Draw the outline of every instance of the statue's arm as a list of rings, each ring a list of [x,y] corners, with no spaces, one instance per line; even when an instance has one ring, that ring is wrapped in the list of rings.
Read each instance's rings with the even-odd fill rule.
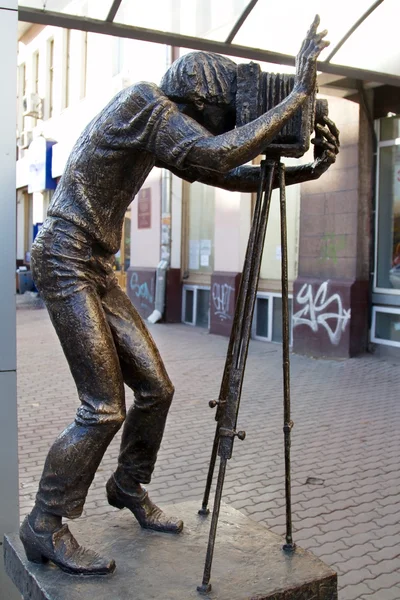
[[[319,178],[336,160],[340,145],[339,138],[339,132],[335,124],[328,117],[323,117],[322,121],[316,125],[316,137],[311,141],[314,145],[314,161],[304,165],[286,167],[285,174],[286,185],[292,185]],[[234,168],[227,173],[196,167],[190,167],[186,169],[178,169],[158,161],[157,166],[168,169],[181,178],[190,182],[198,182],[232,191],[253,193],[257,191],[260,179],[260,167],[253,165],[245,165]],[[275,175],[273,185],[274,189],[279,186],[277,175]]]
[[[207,136],[201,137],[194,142],[187,155],[185,163],[186,167],[199,166],[206,169],[226,173],[249,162],[258,156],[273,139],[283,126],[296,112],[313,92],[316,85],[316,62],[320,53],[329,43],[323,39],[327,32],[316,33],[320,18],[316,18],[309,31],[303,43],[296,61],[296,77],[294,89],[280,104],[248,124],[217,136]]]
[[[296,86],[290,95],[276,107],[248,124],[218,136],[203,137],[193,144],[186,158],[186,166],[191,167],[199,167],[209,170],[214,170],[222,173],[226,173],[252,160],[262,153],[265,148],[273,139],[283,126],[301,106],[307,98],[307,94]]]
[[[334,122],[324,115],[315,127],[315,138],[311,141],[314,146],[314,162],[296,167],[287,167],[285,180],[287,185],[305,182],[306,181],[317,179],[336,161],[336,157],[339,152],[340,143],[339,138],[339,131]]]

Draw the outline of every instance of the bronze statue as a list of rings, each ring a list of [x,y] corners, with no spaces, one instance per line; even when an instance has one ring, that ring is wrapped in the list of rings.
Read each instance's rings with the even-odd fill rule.
[[[316,33],[319,21],[316,17],[298,54],[295,87],[280,104],[245,126],[235,128],[236,63],[226,58],[212,53],[193,52],[178,59],[166,73],[159,87],[151,83],[141,82],[118,93],[84,130],[73,149],[48,211],[48,217],[32,248],[32,265],[35,283],[44,299],[75,381],[80,401],[75,420],[55,441],[48,454],[33,510],[21,526],[20,534],[28,559],[37,562],[52,561],[65,571],[80,574],[105,574],[114,571],[115,562],[80,546],[62,521],[63,517],[76,518],[81,515],[88,490],[106,448],[125,420],[117,469],[106,485],[109,504],[119,508],[129,508],[142,527],[165,532],[179,533],[184,525],[181,520],[167,517],[150,499],[142,485],[150,482],[174,390],[154,342],[134,307],[118,285],[113,270],[113,255],[119,250],[124,213],[154,166],[165,167],[188,182],[198,181],[236,191],[250,192],[258,190],[259,166],[241,166],[257,157],[315,90],[317,57],[328,43],[324,39],[326,32]],[[319,177],[335,160],[338,149],[338,131],[326,117],[318,127],[314,163],[286,170],[286,183],[291,184]],[[135,397],[132,407],[125,413],[124,382],[133,390]]]

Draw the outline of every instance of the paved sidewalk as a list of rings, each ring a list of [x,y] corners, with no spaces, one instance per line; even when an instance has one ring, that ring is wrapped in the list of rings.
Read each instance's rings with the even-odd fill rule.
[[[292,407],[295,424],[292,445],[293,519],[296,543],[312,551],[339,572],[340,600],[400,600],[400,437],[400,367],[369,356],[341,362],[314,360],[292,355]],[[176,388],[176,392],[153,481],[149,487],[153,499],[163,505],[176,501],[198,500],[200,506],[215,427],[214,414],[208,407],[208,400],[217,399],[228,339],[182,325],[154,325],[151,329]],[[284,500],[281,357],[281,346],[252,341],[250,349],[238,426],[247,431],[245,442],[236,441],[224,488],[224,501],[280,534],[284,534]],[[19,393],[21,519],[32,505],[46,453],[56,434],[71,422],[78,402],[73,382],[58,342],[45,310],[30,310],[22,304],[18,311],[18,371]],[[85,515],[104,515],[113,510],[106,502],[104,484],[116,465],[119,444],[117,438],[107,451],[89,494]],[[308,477],[318,480],[307,484]],[[128,403],[132,394],[127,390]]]

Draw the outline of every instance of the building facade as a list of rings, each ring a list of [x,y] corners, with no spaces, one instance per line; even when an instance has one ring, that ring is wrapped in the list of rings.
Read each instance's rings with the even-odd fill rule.
[[[400,177],[399,130],[400,98],[396,88],[382,86],[357,92],[329,91],[329,114],[341,130],[341,150],[336,163],[320,180],[287,187],[287,202],[291,339],[293,351],[316,356],[346,358],[371,349],[400,355]],[[187,184],[164,170],[154,169],[126,213],[121,249],[116,256],[116,269],[122,286],[145,319],[158,308],[164,320],[202,327],[213,333],[229,336],[255,201],[251,194],[233,193],[199,184]],[[20,36],[18,67],[17,259],[28,264],[31,242],[43,219],[70,150],[83,128],[117,91],[139,80],[158,81],[178,51],[164,46],[76,31],[33,25]],[[281,259],[279,204],[278,193],[273,193],[252,330],[255,339],[277,342],[282,340]],[[311,150],[302,162],[313,160]]]

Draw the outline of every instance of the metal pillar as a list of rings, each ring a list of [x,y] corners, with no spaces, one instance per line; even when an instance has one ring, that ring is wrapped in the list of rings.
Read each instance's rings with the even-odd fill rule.
[[[0,80],[2,84],[2,92],[0,96],[0,118],[2,122],[0,141],[0,221],[1,225],[0,240],[0,275],[1,279],[0,308],[0,504],[0,541],[2,550],[4,533],[15,531],[19,525],[18,488],[18,463],[16,377],[15,285],[16,249],[16,88],[17,64],[17,25],[18,19],[17,0],[0,0]],[[20,594],[5,573],[1,551],[0,566],[0,597],[9,600],[20,600]]]

